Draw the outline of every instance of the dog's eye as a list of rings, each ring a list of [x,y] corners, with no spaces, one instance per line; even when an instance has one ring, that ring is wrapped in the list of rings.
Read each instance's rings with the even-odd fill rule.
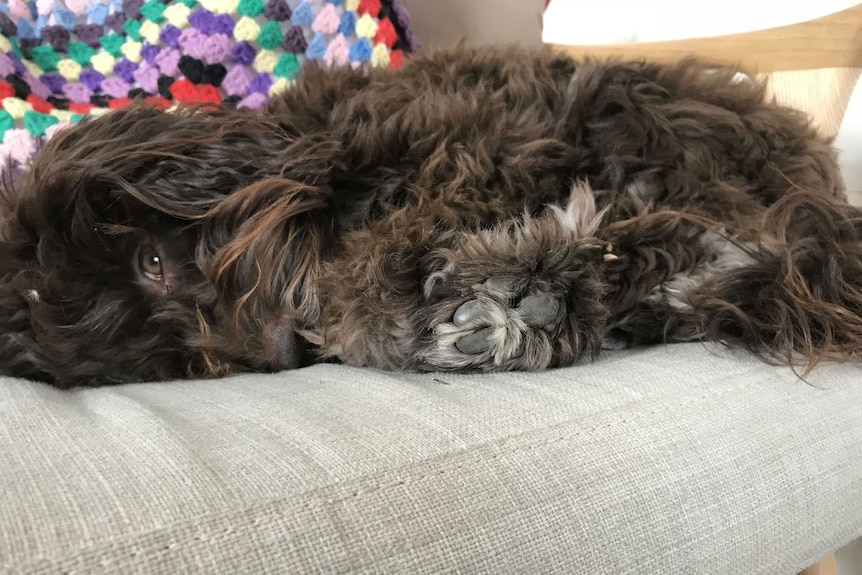
[[[143,247],[140,253],[139,260],[139,265],[142,272],[148,279],[155,281],[161,281],[163,278],[163,270],[161,258],[157,252],[153,249],[148,247]]]

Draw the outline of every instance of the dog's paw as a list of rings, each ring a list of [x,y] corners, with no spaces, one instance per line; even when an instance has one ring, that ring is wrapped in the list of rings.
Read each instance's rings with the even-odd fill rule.
[[[498,322],[497,319],[504,313],[497,313],[493,306],[477,298],[463,304],[456,310],[451,323],[454,332],[467,329],[461,333],[453,345],[464,354],[476,355],[499,350],[494,348],[507,348],[506,343],[494,337],[500,327],[505,327],[506,321]],[[551,329],[558,322],[561,305],[556,297],[546,293],[538,293],[525,297],[513,307],[509,313],[527,327],[535,329]],[[507,331],[500,331],[504,339]],[[476,329],[469,326],[484,326]],[[486,283],[495,281],[490,279]]]
[[[541,369],[551,362],[554,347],[553,339],[561,334],[561,323],[565,314],[565,304],[561,293],[550,292],[550,286],[539,287],[511,278],[493,277],[472,288],[472,298],[459,305],[447,320],[434,326],[435,363],[441,366],[458,367],[476,366],[487,370],[495,368]]]
[[[603,300],[604,286],[600,269],[603,263],[604,245],[593,236],[595,229],[594,207],[582,200],[563,209],[555,209],[540,217],[526,217],[492,229],[465,235],[453,247],[430,252],[424,260],[423,300],[412,321],[409,332],[419,334],[419,345],[408,350],[411,354],[418,348],[413,365],[423,369],[468,371],[537,370],[556,365],[571,364],[584,354],[598,352],[607,315]]]

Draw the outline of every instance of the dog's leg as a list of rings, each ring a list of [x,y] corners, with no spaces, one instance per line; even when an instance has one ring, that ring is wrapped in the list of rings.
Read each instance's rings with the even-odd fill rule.
[[[367,252],[359,263],[354,255],[326,266],[321,277],[321,329],[309,339],[317,338],[324,354],[355,364],[402,369],[471,371],[532,370],[569,363],[599,350],[608,313],[603,302],[604,283],[601,276],[606,244],[595,237],[599,221],[590,189],[576,186],[567,207],[550,209],[541,216],[520,218],[479,232],[426,230],[419,234],[415,225],[401,235],[397,229],[385,237],[357,236],[368,247],[347,249]]]
[[[686,244],[674,241],[673,246],[692,245],[695,257],[647,292],[640,293],[635,305],[619,307],[625,312],[614,316],[609,324],[612,332],[639,342],[715,341],[747,349],[765,359],[779,363],[813,365],[822,360],[855,360],[862,357],[862,210],[834,199],[807,193],[795,193],[779,200],[764,216],[761,236],[755,240],[704,230]],[[685,261],[684,252],[676,250],[675,261]]]
[[[748,349],[769,360],[811,366],[822,360],[858,360],[862,355],[862,209],[814,194],[798,193],[786,196],[774,205],[765,217],[766,238],[762,249],[755,253],[749,264],[719,274],[689,295],[690,311],[698,316],[704,339],[721,341]]]
[[[584,355],[594,355],[599,351],[608,314],[603,297],[605,289],[601,268],[606,257],[605,244],[596,237],[600,216],[596,214],[591,192],[587,187],[575,187],[566,209],[554,208],[536,218],[526,217],[480,233],[466,235],[451,249],[434,251],[427,259],[437,270],[426,278],[423,288],[424,302],[417,314],[418,326],[427,326],[428,334],[417,351],[419,367],[434,369],[494,371],[503,370],[539,370],[550,366],[571,364]]]

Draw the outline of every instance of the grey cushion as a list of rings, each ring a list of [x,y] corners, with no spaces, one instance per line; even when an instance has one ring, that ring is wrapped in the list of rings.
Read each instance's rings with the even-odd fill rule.
[[[21,380],[0,379],[0,573],[112,572],[139,573],[440,572],[644,574],[790,574],[862,534],[862,367],[824,365],[802,382],[790,369],[767,366],[746,356],[692,344],[617,352],[594,364],[536,374],[513,373],[484,376],[397,374],[326,365],[276,375],[235,377],[227,380],[148,384],[66,392]]]

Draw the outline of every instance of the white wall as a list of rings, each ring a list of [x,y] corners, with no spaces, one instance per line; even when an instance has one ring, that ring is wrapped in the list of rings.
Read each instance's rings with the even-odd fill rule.
[[[835,143],[841,154],[842,169],[847,187],[851,194],[851,200],[858,204],[862,205],[862,79],[857,84],[848,106],[842,126]]]
[[[541,45],[543,0],[401,0],[402,4],[410,11],[413,31],[422,43],[424,49],[450,46],[463,39],[472,45],[499,42]]]

